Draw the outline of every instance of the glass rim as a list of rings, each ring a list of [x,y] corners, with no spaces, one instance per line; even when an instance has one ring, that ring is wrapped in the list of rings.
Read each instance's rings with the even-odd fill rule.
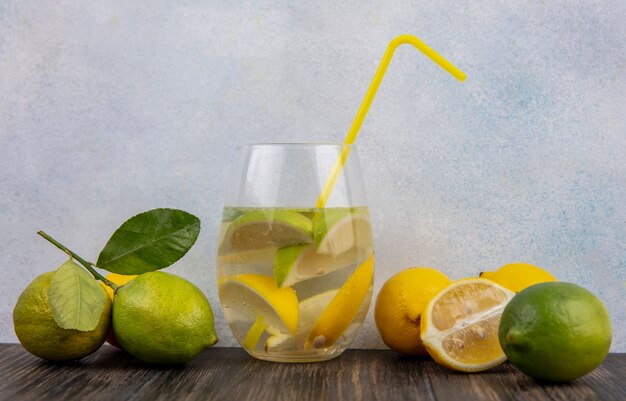
[[[352,148],[356,148],[356,145],[352,144],[348,144],[329,142],[274,142],[276,143],[269,142],[264,143],[257,143],[241,144],[236,146],[236,150],[243,149],[247,149],[259,147],[261,148],[265,147],[269,148],[280,147],[325,147],[338,147],[340,148],[345,147]]]

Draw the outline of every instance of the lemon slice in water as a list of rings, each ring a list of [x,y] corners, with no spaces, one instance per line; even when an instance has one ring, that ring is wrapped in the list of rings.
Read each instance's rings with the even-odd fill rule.
[[[317,320],[330,302],[335,297],[339,290],[333,289],[303,300],[299,303],[298,322],[297,330],[293,335],[282,332],[274,327],[267,327],[267,332],[271,335],[267,340],[265,346],[265,351],[277,351],[299,349],[303,349],[305,340],[309,330]]]
[[[322,211],[315,216],[313,222],[313,236],[319,253],[337,255],[356,247],[361,248],[372,248],[373,244],[370,219],[366,210],[357,211],[342,208],[340,209],[327,209]]]
[[[336,342],[348,328],[360,309],[372,285],[374,268],[374,254],[364,261],[351,275],[325,309],[308,334],[304,349],[317,348],[321,348],[330,346]]]
[[[256,321],[262,315],[264,324],[277,328],[283,332],[295,333],[298,322],[298,300],[294,291],[291,287],[280,289],[275,285],[274,277],[256,274],[240,274],[226,278],[219,285],[220,298],[224,309],[224,313],[229,321],[241,320],[246,321]]]

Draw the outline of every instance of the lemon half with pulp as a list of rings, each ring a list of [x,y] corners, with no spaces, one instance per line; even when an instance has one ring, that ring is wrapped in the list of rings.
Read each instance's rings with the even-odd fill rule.
[[[515,293],[487,279],[472,278],[455,281],[435,295],[427,305],[422,313],[420,331],[422,342],[429,354],[440,364],[451,369],[467,372],[475,372],[489,369],[503,362],[506,358],[498,340],[498,328],[503,310]]]

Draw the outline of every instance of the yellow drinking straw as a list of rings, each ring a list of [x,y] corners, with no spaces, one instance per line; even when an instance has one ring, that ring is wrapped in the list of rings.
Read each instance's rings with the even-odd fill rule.
[[[460,70],[419,39],[412,35],[405,34],[396,37],[389,44],[366,94],[349,131],[344,141],[344,145],[349,145],[353,144],[386,71],[389,64],[397,47],[403,44],[411,44],[427,56],[434,62],[461,82],[465,81],[466,75]],[[323,208],[326,204],[336,181],[341,171],[350,152],[350,146],[344,146],[333,168],[317,201],[316,208]]]
[[[464,81],[466,77],[464,73],[441,56],[415,36],[405,34],[394,38],[389,44],[350,129],[344,141],[344,145],[349,145],[353,144],[358,134],[360,128],[391,60],[396,48],[403,44],[411,44],[460,81]],[[318,199],[316,205],[317,208],[324,208],[336,181],[341,171],[350,152],[350,146],[344,146]],[[260,337],[265,330],[267,326],[262,315],[259,315],[247,333],[243,346],[247,349],[251,351],[255,349]]]

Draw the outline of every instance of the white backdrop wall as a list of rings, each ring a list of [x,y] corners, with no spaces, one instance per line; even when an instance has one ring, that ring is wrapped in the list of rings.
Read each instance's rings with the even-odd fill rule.
[[[386,279],[407,266],[433,266],[457,280],[516,260],[535,263],[553,272],[559,279],[583,285],[599,296],[609,308],[614,327],[613,352],[626,352],[624,299],[626,292],[626,7],[624,0],[588,1],[432,1],[342,2],[240,1],[30,1],[4,0],[0,6],[0,342],[16,342],[10,313],[20,292],[37,274],[56,268],[66,257],[35,234],[41,228],[89,259],[95,259],[109,236],[127,217],[154,207],[178,207],[202,218],[201,236],[188,255],[168,270],[194,281],[208,296],[214,308],[221,347],[236,345],[223,320],[217,297],[215,266],[216,240],[224,190],[235,145],[252,142],[342,142],[388,42],[397,34],[410,33],[418,36],[469,74],[461,85],[410,46],[398,49],[358,138],[374,226],[377,256],[375,294]],[[371,313],[353,347],[382,348]]]

